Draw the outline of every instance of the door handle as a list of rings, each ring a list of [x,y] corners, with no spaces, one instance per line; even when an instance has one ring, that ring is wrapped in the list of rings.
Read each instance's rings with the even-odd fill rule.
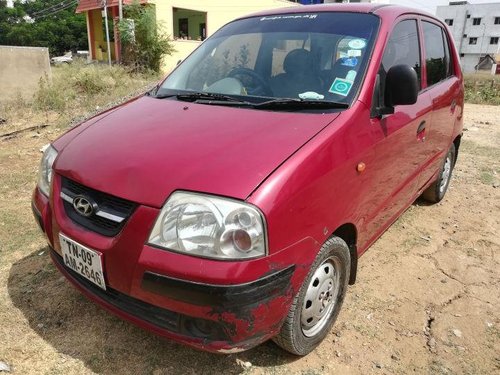
[[[418,134],[425,130],[426,126],[426,121],[422,121],[418,127],[417,130],[417,134]]]
[[[422,142],[425,141],[425,136],[426,122],[425,120],[421,122],[417,129],[417,140]]]

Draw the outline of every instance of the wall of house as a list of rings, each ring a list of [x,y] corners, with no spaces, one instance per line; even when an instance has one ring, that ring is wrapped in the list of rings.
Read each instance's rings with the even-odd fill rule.
[[[102,13],[100,9],[88,11],[89,15],[89,21],[88,26],[92,28],[92,31],[88,34],[90,34],[94,44],[93,45],[95,49],[93,52],[92,58],[99,61],[108,61],[107,46],[106,37],[104,31],[104,18],[102,17]],[[114,27],[111,15],[111,8],[109,8],[108,23],[110,38],[113,38]],[[112,60],[115,60],[115,49],[114,42],[110,41],[111,56]]]
[[[259,0],[235,2],[234,0],[213,0],[209,1],[189,0],[151,0],[150,3],[154,3],[156,8],[157,20],[163,24],[167,33],[172,36],[176,35],[177,24],[174,30],[174,20],[173,9],[178,8],[202,12],[206,12],[206,20],[207,36],[211,35],[221,27],[236,18],[255,12],[270,9],[293,6],[298,6],[298,4],[283,0]],[[177,40],[173,42],[174,46],[177,51],[173,55],[166,58],[164,64],[164,69],[167,73],[174,68],[179,60],[182,60],[198,46],[202,42],[190,40]],[[198,25],[193,25],[198,31]]]
[[[0,102],[7,102],[15,99],[20,96],[27,100],[31,99],[39,84],[40,78],[44,77],[51,78],[51,72],[48,48],[34,47],[24,47],[0,46]]]
[[[461,55],[461,62],[464,72],[473,72],[475,66],[479,61],[479,57],[488,54],[494,57],[499,51],[499,44],[490,44],[491,37],[500,37],[500,24],[494,24],[495,17],[500,17],[500,3],[492,3],[490,4],[475,4],[444,6],[437,6],[437,16],[443,20],[449,19],[453,20],[453,25],[449,27],[454,39],[458,50]],[[473,18],[481,18],[480,25],[473,25]],[[477,44],[470,44],[470,38],[477,38]]]

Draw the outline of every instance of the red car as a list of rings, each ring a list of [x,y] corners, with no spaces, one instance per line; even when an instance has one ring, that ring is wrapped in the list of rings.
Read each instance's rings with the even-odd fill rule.
[[[229,23],[210,37],[151,92],[75,126],[46,149],[42,160],[39,181],[33,196],[33,212],[48,240],[54,265],[84,294],[118,316],[165,337],[204,350],[227,353],[249,349],[271,338],[281,347],[300,356],[309,353],[325,338],[340,310],[348,285],[355,282],[359,256],[421,195],[431,202],[441,201],[448,187],[462,136],[464,92],[459,59],[449,31],[441,21],[428,14],[408,8],[374,4],[332,5],[281,9],[242,18]]]

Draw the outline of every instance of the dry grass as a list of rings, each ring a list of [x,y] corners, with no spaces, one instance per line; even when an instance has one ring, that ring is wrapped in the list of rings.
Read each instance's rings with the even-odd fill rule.
[[[33,94],[33,100],[27,101],[17,97],[7,103],[0,103],[0,118],[7,120],[0,128],[0,134],[36,125],[48,125],[52,128],[65,128],[77,119],[83,118],[107,106],[112,105],[129,97],[143,92],[161,78],[155,74],[130,74],[125,67],[92,64],[88,64],[81,60],[75,60],[73,64],[54,67],[51,82],[46,79],[41,79],[39,83],[39,90]]]

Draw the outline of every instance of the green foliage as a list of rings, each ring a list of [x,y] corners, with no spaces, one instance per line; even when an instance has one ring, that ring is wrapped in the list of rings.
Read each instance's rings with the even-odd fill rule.
[[[140,71],[153,70],[151,71],[159,72],[161,68],[161,63],[164,56],[173,54],[174,50],[169,38],[165,33],[163,25],[157,23],[156,19],[155,8],[151,6],[141,6],[137,0],[132,4],[125,6],[124,11],[125,15],[125,19],[119,23],[118,27],[122,43],[123,57],[122,62],[131,66],[133,70]]]
[[[15,1],[14,8],[7,8],[5,0],[0,0],[0,45],[33,46],[48,47],[51,55],[60,55],[69,50],[88,49],[88,44],[85,15],[75,13],[76,5],[67,8],[54,13],[61,5],[62,0],[39,0]]]
[[[465,98],[466,102],[478,104],[483,104],[500,105],[500,78],[489,75],[479,74],[475,75],[467,75],[465,78]]]

